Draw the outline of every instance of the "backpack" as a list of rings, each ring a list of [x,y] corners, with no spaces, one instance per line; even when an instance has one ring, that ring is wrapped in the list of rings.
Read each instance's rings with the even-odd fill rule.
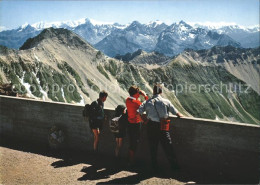
[[[90,106],[89,111],[89,115],[90,119],[97,119],[104,118],[104,113],[103,106],[101,107],[98,102],[97,100],[95,101],[93,101]]]
[[[90,115],[90,104],[86,104],[82,112],[83,117],[89,117]]]
[[[114,117],[111,121],[109,127],[110,125],[110,129],[112,133],[119,133],[119,119],[122,117],[120,116],[118,117]]]

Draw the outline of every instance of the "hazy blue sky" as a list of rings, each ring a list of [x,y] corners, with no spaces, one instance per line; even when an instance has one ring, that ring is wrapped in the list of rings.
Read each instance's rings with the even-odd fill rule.
[[[124,24],[137,20],[142,23],[146,23],[157,20],[163,21],[169,24],[183,20],[187,22],[204,22],[208,21],[213,22],[231,22],[246,26],[256,25],[259,24],[259,0],[177,0],[157,1],[153,0],[139,1],[87,1],[37,1],[33,0],[27,1],[2,1],[0,3],[0,26],[7,28],[16,28],[25,23],[31,24],[42,21],[51,22],[55,21],[76,20],[83,18],[89,18],[100,21],[109,22],[116,22]]]

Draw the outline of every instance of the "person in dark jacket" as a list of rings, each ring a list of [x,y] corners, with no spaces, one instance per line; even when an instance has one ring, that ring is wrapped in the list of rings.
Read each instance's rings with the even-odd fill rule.
[[[123,143],[123,139],[126,135],[126,129],[128,121],[127,113],[126,108],[124,105],[118,105],[115,110],[115,117],[120,117],[118,121],[119,131],[118,133],[114,133],[115,139],[116,137],[116,141],[115,156],[117,157],[119,156],[119,152],[121,148]]]
[[[90,114],[89,125],[91,130],[92,130],[94,137],[94,141],[93,146],[94,152],[97,152],[98,148],[99,139],[100,131],[101,131],[103,127],[104,117],[104,102],[106,101],[108,94],[107,92],[103,91],[102,90],[99,94],[99,98],[95,101],[92,102],[90,106]]]

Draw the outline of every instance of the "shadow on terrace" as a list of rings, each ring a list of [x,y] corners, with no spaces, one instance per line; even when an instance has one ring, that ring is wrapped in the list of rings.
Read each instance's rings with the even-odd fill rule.
[[[107,179],[112,175],[116,174],[120,172],[126,171],[132,174],[122,178],[116,178],[112,180],[108,180],[104,182],[96,183],[99,184],[136,184],[141,182],[141,181],[155,177],[163,179],[175,179],[182,182],[189,182],[192,178],[188,176],[186,172],[182,171],[173,172],[170,168],[163,166],[159,168],[156,174],[151,172],[147,163],[143,161],[138,160],[136,165],[133,167],[128,167],[126,162],[126,158],[122,157],[116,160],[113,156],[109,156],[101,153],[97,155],[93,153],[85,151],[64,149],[54,150],[45,145],[40,146],[35,143],[30,143],[19,140],[10,139],[9,137],[5,139],[1,139],[0,146],[20,151],[33,153],[49,157],[57,158],[57,160],[50,165],[54,168],[58,168],[71,166],[81,164],[85,164],[81,171],[86,174],[76,180],[81,181]],[[200,181],[201,184],[204,181]],[[204,182],[207,183],[207,181]]]

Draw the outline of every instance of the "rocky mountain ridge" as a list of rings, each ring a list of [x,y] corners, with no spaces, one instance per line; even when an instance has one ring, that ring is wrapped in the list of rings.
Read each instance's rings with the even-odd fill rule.
[[[260,39],[259,32],[260,30],[259,25],[258,25],[254,27],[245,27],[237,25],[230,25],[218,27],[209,26],[201,25],[200,26],[199,24],[194,26],[197,27],[203,28],[207,30],[212,30],[210,31],[216,32],[220,34],[225,34],[229,36],[233,39],[242,44],[240,45],[245,48],[254,48],[259,46]]]
[[[160,53],[156,52],[154,52],[148,53],[140,49],[133,53],[128,53],[125,55],[118,55],[114,58],[122,61],[132,63],[138,65],[156,65],[158,66],[163,65],[167,63],[171,60],[171,57],[168,57]]]
[[[230,45],[236,47],[240,47],[240,43],[237,42],[228,36],[224,34],[220,34],[200,28],[194,28],[183,21],[167,26],[162,24],[157,26],[162,29],[157,29],[159,31],[154,31],[155,29],[150,29],[150,28],[135,21],[125,29],[114,32],[106,37],[101,41],[94,46],[109,56],[114,56],[118,54],[122,55],[128,52],[131,53],[141,48],[145,51],[157,51],[166,55],[171,56],[177,55],[187,48],[196,49],[208,49],[216,45],[223,46]]]
[[[94,45],[95,47],[103,52],[107,55],[112,57],[118,54],[122,54],[131,53],[139,49],[141,49],[145,51],[153,51],[155,47],[158,37],[158,35],[168,26],[164,23],[160,24],[151,24],[154,25],[154,26],[142,24],[137,21],[133,21],[129,26],[122,30],[118,30],[112,33],[106,37],[101,41]]]
[[[223,47],[219,47],[215,46],[209,50],[201,50],[197,51],[193,50],[187,50],[180,55],[182,56],[186,56],[186,58],[192,58],[192,60],[203,65],[218,66],[225,68],[228,72],[252,87],[260,96],[260,86],[259,88],[260,80],[260,65],[259,67],[260,61],[260,47],[252,49],[237,48],[230,46]]]

